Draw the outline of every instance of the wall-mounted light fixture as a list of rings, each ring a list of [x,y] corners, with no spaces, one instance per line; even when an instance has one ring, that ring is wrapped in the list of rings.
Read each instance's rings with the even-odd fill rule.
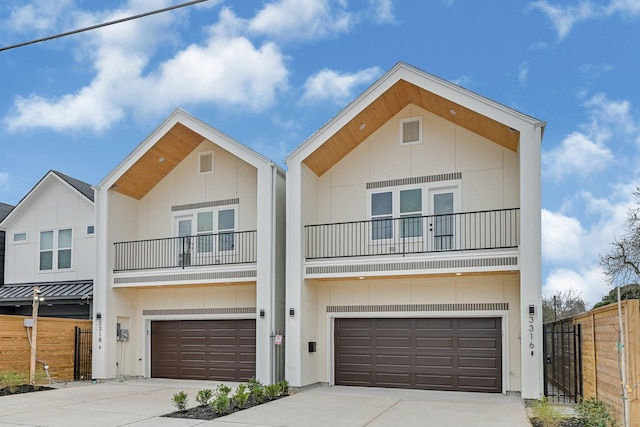
[[[529,305],[529,315],[534,315],[535,313],[535,306],[533,305]]]
[[[99,311],[96,315],[97,320],[98,319],[101,319],[102,317],[102,315]]]
[[[295,315],[295,310],[294,308],[290,308],[289,311],[289,315],[290,317],[294,317]]]
[[[260,318],[264,318],[265,316],[265,311],[264,309],[260,309],[259,314]]]

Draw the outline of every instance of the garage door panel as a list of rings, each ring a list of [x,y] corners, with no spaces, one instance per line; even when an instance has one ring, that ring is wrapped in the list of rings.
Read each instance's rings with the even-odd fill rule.
[[[454,324],[453,319],[449,318],[423,318],[419,319],[415,319],[415,330],[421,331],[425,330],[434,331],[444,331],[451,332],[454,328]]]
[[[449,367],[453,366],[453,356],[422,356],[420,355],[415,357],[415,368],[442,368]]]
[[[424,350],[433,349],[454,349],[454,339],[451,337],[416,337],[416,347],[419,349],[426,349]]]
[[[501,346],[501,341],[500,337],[471,337],[473,338],[460,337],[458,340],[458,348],[462,349],[477,350],[489,350],[494,351],[498,350]]]
[[[225,320],[199,320],[153,321],[151,327],[151,377],[162,378],[195,379],[229,381],[245,381],[255,375],[255,319],[227,319]]]
[[[502,392],[502,359],[501,318],[408,318],[404,319],[336,319],[334,331],[335,359],[335,382],[339,385],[357,385],[445,390],[485,391]]]
[[[408,355],[382,355],[380,354],[375,357],[375,363],[378,367],[398,366],[409,368],[411,365],[411,357]]]
[[[376,348],[382,348],[386,347],[391,348],[404,349],[409,350],[411,347],[411,337],[377,337],[375,340],[375,344]]]

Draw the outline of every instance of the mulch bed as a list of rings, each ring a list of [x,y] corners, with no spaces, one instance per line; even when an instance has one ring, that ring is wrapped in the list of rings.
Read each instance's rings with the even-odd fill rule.
[[[210,420],[232,414],[236,412],[283,398],[288,396],[283,395],[271,400],[265,400],[257,404],[251,397],[245,406],[241,408],[236,406],[232,403],[231,406],[227,412],[222,414],[218,414],[208,405],[203,405],[191,408],[184,411],[178,411],[164,415],[162,417],[193,419]]]
[[[575,418],[568,418],[563,420],[562,420],[558,427],[583,427],[584,425],[579,419]],[[544,424],[540,422],[535,418],[531,418],[530,420],[533,427],[545,427],[545,424]]]
[[[0,396],[4,396],[18,394],[51,390],[54,388],[43,386],[38,386],[34,387],[33,385],[28,385],[24,384],[26,385],[22,385],[14,387],[7,387],[0,389]]]

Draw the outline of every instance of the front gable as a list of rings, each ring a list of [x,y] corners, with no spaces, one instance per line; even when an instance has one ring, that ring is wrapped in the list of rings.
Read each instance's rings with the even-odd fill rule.
[[[507,149],[513,152],[519,151],[520,130],[523,126],[538,125],[539,121],[487,99],[453,84],[435,77],[400,62],[390,71],[288,156],[287,162],[300,161],[319,177],[406,107],[412,104],[442,119]]]

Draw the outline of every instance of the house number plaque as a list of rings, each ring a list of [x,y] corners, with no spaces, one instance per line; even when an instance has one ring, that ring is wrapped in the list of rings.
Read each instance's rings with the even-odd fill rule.
[[[535,346],[534,343],[534,317],[531,313],[529,316],[529,324],[528,329],[530,337],[530,342],[529,346],[531,350],[531,354],[533,357],[534,353],[533,350]]]

